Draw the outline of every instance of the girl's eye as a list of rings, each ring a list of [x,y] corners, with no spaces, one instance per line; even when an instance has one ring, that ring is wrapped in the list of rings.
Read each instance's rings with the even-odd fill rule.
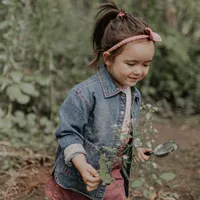
[[[142,65],[145,67],[149,67],[149,64],[144,64],[146,65]]]
[[[134,66],[136,64],[134,63],[127,63],[128,66]]]

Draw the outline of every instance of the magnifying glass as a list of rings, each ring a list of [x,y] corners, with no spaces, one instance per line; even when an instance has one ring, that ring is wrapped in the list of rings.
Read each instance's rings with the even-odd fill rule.
[[[177,149],[177,146],[174,141],[169,141],[162,143],[157,146],[153,151],[149,152],[145,152],[144,154],[150,156],[150,155],[154,155],[158,157],[164,157],[170,154]]]

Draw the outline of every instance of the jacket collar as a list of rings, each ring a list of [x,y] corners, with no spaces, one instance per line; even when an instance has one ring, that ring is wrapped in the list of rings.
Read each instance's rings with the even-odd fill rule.
[[[119,93],[120,93],[121,90],[119,89],[114,80],[107,70],[105,64],[104,64],[100,66],[97,73],[98,73],[98,75],[105,98],[108,98],[113,96]],[[137,99],[138,97],[141,101],[141,97],[139,92],[135,86],[134,86],[132,87],[131,88],[132,93]]]
[[[115,83],[114,80],[107,70],[105,64],[104,64],[100,66],[98,70],[98,75],[105,98],[108,98],[113,96],[119,93],[120,91],[120,90]]]

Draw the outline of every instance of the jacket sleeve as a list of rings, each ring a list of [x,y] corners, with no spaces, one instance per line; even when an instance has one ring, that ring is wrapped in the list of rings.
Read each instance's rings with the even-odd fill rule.
[[[58,128],[56,131],[55,135],[61,148],[64,150],[65,160],[65,164],[70,164],[70,160],[76,155],[80,153],[86,154],[86,153],[83,147],[84,135],[83,131],[84,127],[88,122],[89,112],[89,107],[90,107],[83,94],[74,90],[71,90],[68,94],[68,96],[62,105],[59,112],[60,118],[60,123]]]

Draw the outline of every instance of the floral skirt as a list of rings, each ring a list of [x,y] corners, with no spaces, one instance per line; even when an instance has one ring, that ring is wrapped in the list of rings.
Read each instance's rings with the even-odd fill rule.
[[[64,189],[57,184],[52,175],[45,187],[45,193],[47,197],[51,200],[89,200],[89,198],[81,194],[70,190]],[[114,177],[116,181],[107,186],[106,189],[103,200],[126,200],[126,197],[124,187],[124,180],[122,176],[120,171],[120,167],[117,167],[113,169],[111,173],[112,177]]]

